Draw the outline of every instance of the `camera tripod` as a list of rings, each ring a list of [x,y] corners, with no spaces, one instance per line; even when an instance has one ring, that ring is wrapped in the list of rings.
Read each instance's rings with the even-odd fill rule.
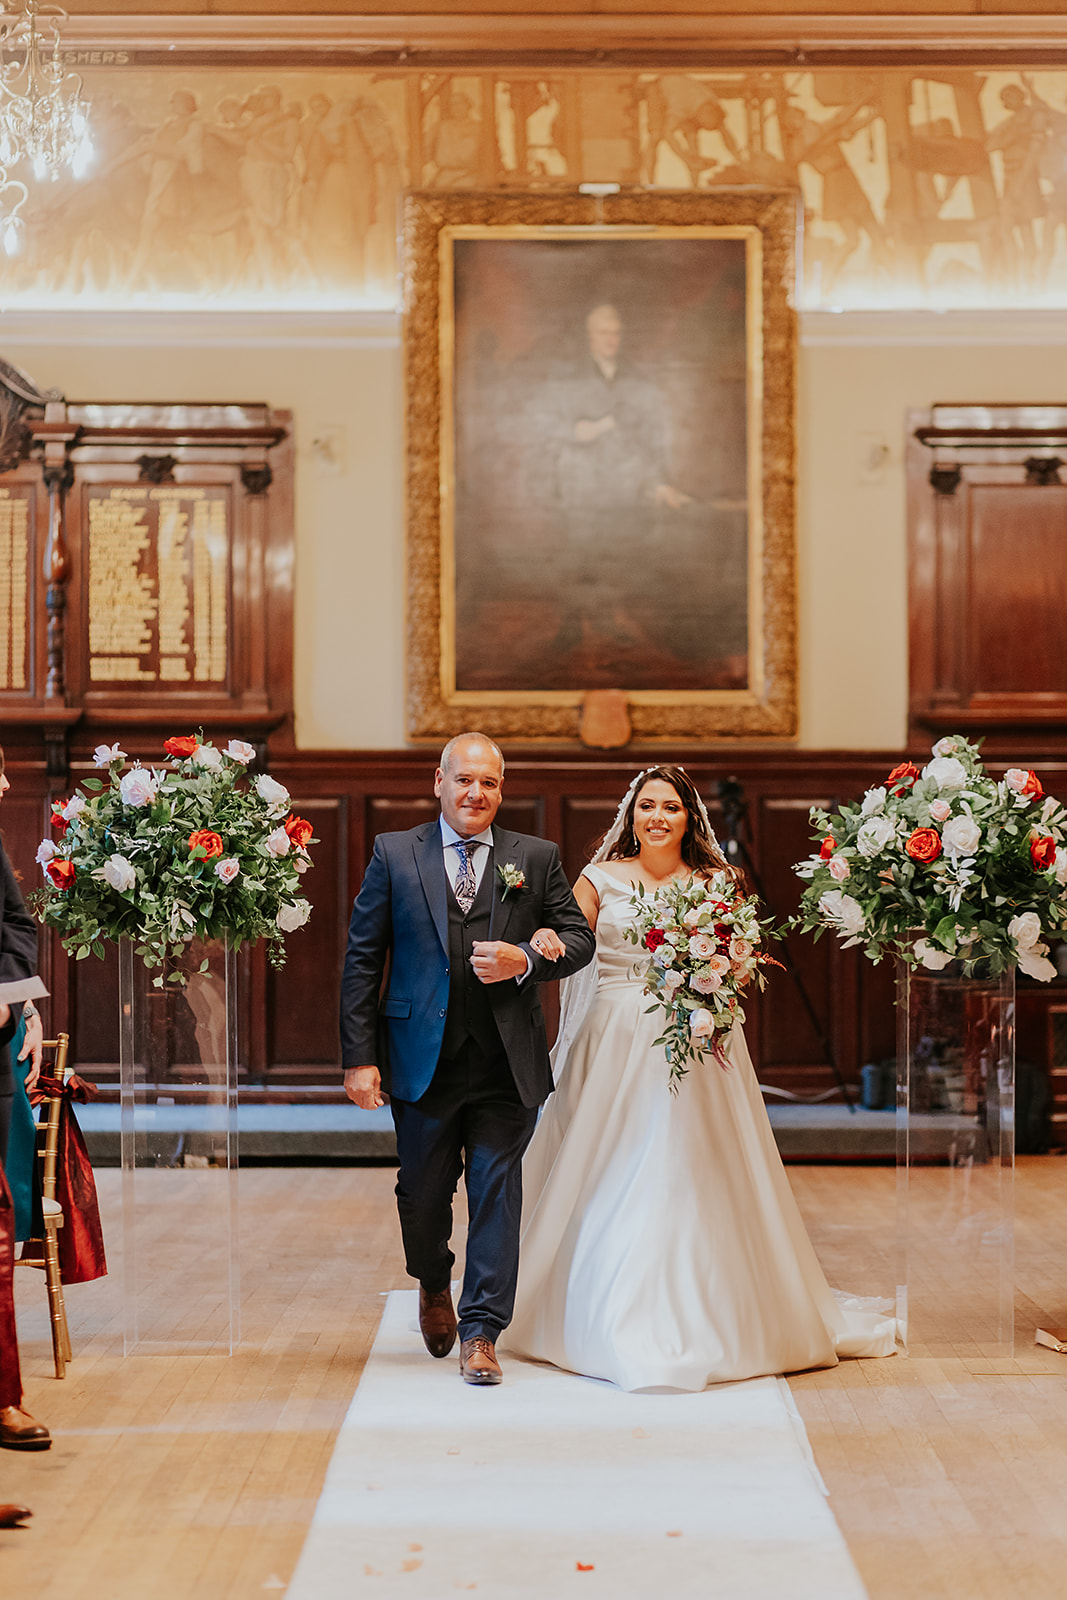
[[[748,806],[741,782],[732,776],[718,781],[717,791],[722,813],[721,844],[729,864],[742,867],[752,887],[763,903],[768,904],[762,881],[744,840]],[[780,948],[781,962],[791,980],[851,1114],[855,1114],[856,1105],[837,1063],[833,1046],[818,1016],[802,976],[784,940]],[[812,1099],[796,1098],[803,1103],[814,1103]]]

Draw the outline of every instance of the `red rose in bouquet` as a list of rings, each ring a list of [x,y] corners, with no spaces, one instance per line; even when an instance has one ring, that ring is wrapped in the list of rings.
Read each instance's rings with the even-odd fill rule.
[[[664,930],[654,927],[646,932],[643,942],[648,949],[653,952],[661,946],[665,941],[665,935]]]
[[[173,736],[164,741],[164,749],[177,759],[184,759],[192,756],[199,747],[200,741],[194,736]]]
[[[199,848],[204,852],[205,860],[223,856],[224,844],[220,834],[211,830],[197,830],[190,834],[188,841],[190,851]]]
[[[819,853],[820,859],[827,860],[832,856],[836,848],[836,841],[832,835],[827,835],[823,840],[820,847]]]
[[[62,807],[58,804],[54,804],[50,820],[51,826],[61,839],[64,836],[69,826],[68,820],[62,814]]]
[[[919,769],[912,762],[905,762],[897,765],[888,775],[885,781],[886,787],[894,794],[901,795],[907,792],[921,776]]]
[[[1044,871],[1054,865],[1056,853],[1056,842],[1051,836],[1040,836],[1032,839],[1030,846],[1031,860],[1036,871]]]
[[[905,847],[907,854],[919,863],[930,864],[942,854],[942,844],[940,836],[935,830],[927,828],[916,828],[908,839]]]
[[[291,814],[284,824],[284,830],[294,847],[302,850],[313,835],[313,827],[307,820]]]
[[[70,888],[76,878],[76,870],[73,862],[57,857],[49,861],[45,867],[45,871],[57,888],[64,890]]]

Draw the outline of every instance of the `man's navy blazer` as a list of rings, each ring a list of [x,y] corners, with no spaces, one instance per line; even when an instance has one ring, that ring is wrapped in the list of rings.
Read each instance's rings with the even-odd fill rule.
[[[417,1101],[429,1086],[439,1058],[449,1002],[448,895],[453,892],[446,876],[439,819],[409,831],[377,835],[371,860],[353,908],[341,990],[342,1061],[345,1067],[378,1065],[386,1091],[402,1100]],[[543,1102],[553,1088],[539,983],[580,971],[593,957],[596,940],[568,885],[555,845],[542,839],[505,830],[493,824],[493,902],[489,938],[520,946],[532,961],[532,971],[521,984],[512,978],[485,987],[520,1097],[530,1108]],[[541,926],[552,928],[566,945],[566,955],[554,963],[542,958],[528,942]],[[511,863],[524,874],[523,888],[505,892],[498,869]],[[388,963],[388,984],[383,996],[381,987]]]

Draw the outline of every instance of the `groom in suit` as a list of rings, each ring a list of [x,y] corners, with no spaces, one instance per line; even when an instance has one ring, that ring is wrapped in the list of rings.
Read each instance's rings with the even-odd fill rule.
[[[452,1201],[460,1174],[465,1171],[469,1210],[466,1266],[459,1308],[462,1377],[472,1385],[501,1382],[494,1344],[511,1319],[516,1287],[521,1206],[521,1160],[552,1082],[538,983],[575,972],[592,960],[595,939],[570,890],[554,844],[492,826],[502,797],[504,756],[487,736],[468,732],[449,741],[441,755],[434,791],[441,803],[441,817],[407,832],[380,834],[353,910],[341,991],[341,1033],[346,1093],[363,1110],[391,1103],[400,1163],[396,1192],[408,1274],[418,1280],[420,1328],[431,1355],[444,1358],[456,1343],[457,1323],[451,1295]],[[552,928],[566,947],[563,957],[549,961],[530,940],[540,927]]]

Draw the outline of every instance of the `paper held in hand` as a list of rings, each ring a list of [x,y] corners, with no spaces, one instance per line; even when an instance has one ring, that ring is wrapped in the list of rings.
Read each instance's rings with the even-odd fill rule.
[[[0,982],[0,1004],[15,1005],[30,1000],[47,997],[49,992],[38,975],[9,982]]]
[[[1060,1328],[1048,1330],[1038,1328],[1035,1333],[1035,1343],[1057,1352],[1067,1354],[1067,1328]]]

